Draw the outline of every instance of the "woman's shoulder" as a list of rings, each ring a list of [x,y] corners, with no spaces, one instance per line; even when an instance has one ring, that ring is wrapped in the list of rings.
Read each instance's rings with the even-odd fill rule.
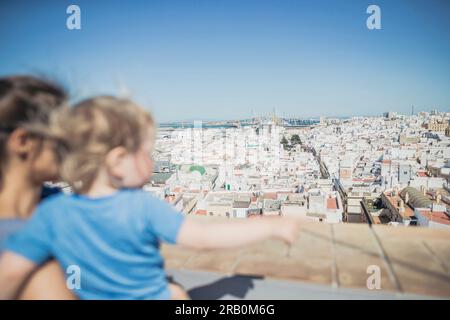
[[[0,219],[0,232],[4,231],[2,230],[18,229],[22,227],[26,224],[27,220],[23,219]]]

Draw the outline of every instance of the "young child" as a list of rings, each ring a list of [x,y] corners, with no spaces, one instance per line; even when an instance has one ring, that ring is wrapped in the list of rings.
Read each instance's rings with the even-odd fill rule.
[[[130,101],[104,96],[83,101],[73,108],[57,113],[51,120],[51,135],[58,138],[65,146],[61,171],[61,177],[73,187],[74,195],[54,195],[41,204],[26,227],[7,241],[6,250],[0,260],[0,298],[13,299],[21,286],[34,269],[51,257],[55,258],[66,271],[69,266],[76,266],[80,272],[80,287],[73,290],[80,299],[180,299],[188,297],[181,288],[168,283],[159,249],[160,240],[196,249],[230,248],[254,243],[270,237],[275,237],[290,243],[295,240],[298,224],[296,220],[284,218],[272,218],[204,223],[200,223],[177,212],[169,205],[140,190],[153,173],[152,153],[155,133],[155,125],[150,115]]]

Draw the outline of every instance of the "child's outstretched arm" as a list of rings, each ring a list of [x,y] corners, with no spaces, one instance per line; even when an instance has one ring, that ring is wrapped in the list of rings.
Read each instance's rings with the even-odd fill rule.
[[[13,299],[17,297],[21,288],[37,266],[35,263],[21,256],[11,252],[5,251],[0,257],[0,300],[9,299]]]
[[[247,220],[236,220],[220,222],[202,223],[192,219],[187,218],[182,225],[177,238],[177,243],[184,246],[196,249],[216,249],[237,247],[254,243],[269,238],[277,238],[291,244],[296,238],[299,227],[299,220],[279,217],[265,217],[263,218]]]

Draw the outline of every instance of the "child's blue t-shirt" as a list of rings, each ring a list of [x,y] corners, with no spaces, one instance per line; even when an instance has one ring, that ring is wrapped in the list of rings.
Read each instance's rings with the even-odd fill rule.
[[[78,269],[80,288],[72,291],[82,299],[170,299],[163,260],[159,251],[160,239],[169,243],[176,243],[178,233],[185,217],[176,211],[168,204],[141,190],[122,190],[110,196],[95,198],[79,195],[55,195],[41,203],[26,226],[7,240],[5,249],[21,255],[40,265],[52,256],[59,262],[73,286],[77,285]]]

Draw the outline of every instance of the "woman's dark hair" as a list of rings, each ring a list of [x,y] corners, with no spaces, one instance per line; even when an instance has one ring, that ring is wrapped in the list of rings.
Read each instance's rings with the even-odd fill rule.
[[[6,148],[6,143],[10,134],[17,128],[25,127],[29,125],[37,124],[47,125],[50,113],[64,104],[67,99],[66,91],[59,85],[51,81],[31,76],[11,76],[9,77],[0,78],[0,189],[2,184],[2,172],[7,161]]]

